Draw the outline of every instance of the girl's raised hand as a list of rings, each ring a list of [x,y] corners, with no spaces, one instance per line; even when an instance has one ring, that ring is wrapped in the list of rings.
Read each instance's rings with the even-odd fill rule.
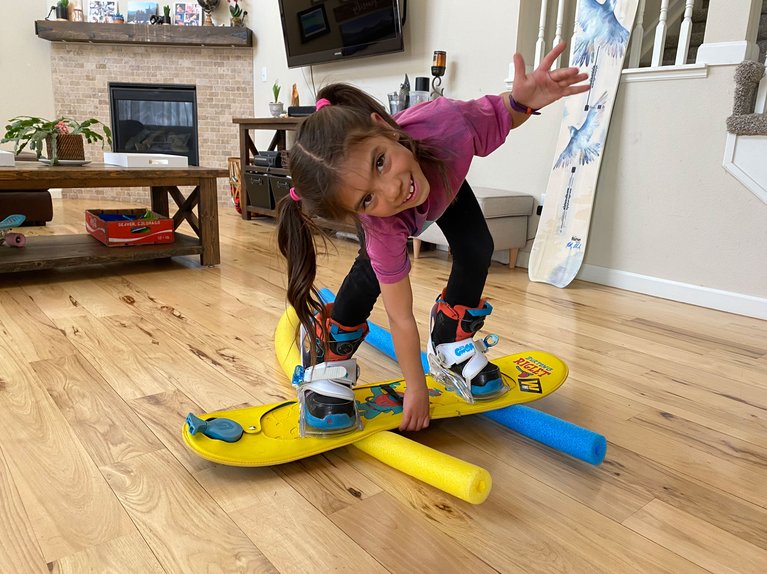
[[[552,64],[563,51],[567,45],[563,42],[553,48],[542,60],[540,65],[531,73],[527,75],[523,56],[519,53],[514,54],[513,60],[515,68],[515,72],[512,93],[515,100],[522,105],[537,109],[541,108],[563,97],[584,92],[589,89],[589,85],[573,85],[584,81],[588,78],[588,74],[580,73],[577,67],[562,68],[551,70]]]

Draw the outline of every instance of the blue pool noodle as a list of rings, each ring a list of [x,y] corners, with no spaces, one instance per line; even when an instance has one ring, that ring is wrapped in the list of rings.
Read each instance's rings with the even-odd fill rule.
[[[573,457],[595,465],[600,464],[605,457],[607,444],[604,436],[587,429],[524,405],[514,405],[483,413],[488,418],[520,434]],[[395,361],[397,360],[391,335],[386,329],[368,321],[370,331],[365,341]],[[335,295],[328,289],[324,288],[319,290],[321,298],[327,303],[335,301]],[[425,352],[420,354],[425,373],[430,371]]]
[[[527,437],[566,454],[594,465],[600,464],[604,459],[606,453],[607,443],[605,437],[597,433],[532,408],[522,405],[513,405],[482,414],[496,422]]]

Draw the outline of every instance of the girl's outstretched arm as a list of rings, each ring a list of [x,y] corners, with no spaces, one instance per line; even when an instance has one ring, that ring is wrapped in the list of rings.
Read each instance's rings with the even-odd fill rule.
[[[578,67],[562,68],[551,70],[552,64],[566,48],[566,44],[562,42],[553,48],[542,60],[539,66],[531,73],[527,75],[523,56],[519,53],[515,53],[513,59],[515,72],[512,91],[502,94],[507,107],[512,115],[514,128],[529,118],[529,115],[513,109],[508,98],[513,95],[514,100],[520,105],[534,109],[539,109],[564,97],[584,92],[589,89],[588,84],[580,85],[575,85],[586,80],[588,75],[580,72]]]
[[[420,340],[412,308],[412,292],[409,278],[406,277],[396,283],[390,284],[381,284],[381,290],[390,325],[394,345],[400,367],[406,382],[406,389],[402,422],[399,428],[403,431],[416,431],[427,427],[429,423],[429,396],[421,361]]]

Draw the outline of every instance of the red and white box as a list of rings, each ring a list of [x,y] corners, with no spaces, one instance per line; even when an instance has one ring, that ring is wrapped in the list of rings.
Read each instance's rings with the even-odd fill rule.
[[[87,232],[107,246],[114,247],[169,243],[174,242],[174,231],[173,220],[146,209],[91,209],[85,211],[85,222]],[[143,218],[147,214],[151,214],[151,218]]]

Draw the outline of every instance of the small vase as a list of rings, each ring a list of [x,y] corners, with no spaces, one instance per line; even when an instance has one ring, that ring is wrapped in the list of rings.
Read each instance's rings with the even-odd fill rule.
[[[47,157],[55,164],[62,160],[75,160],[82,161],[85,159],[84,148],[84,142],[82,134],[67,134],[63,135],[58,135],[57,140],[56,160],[54,162],[52,140],[50,136],[46,138],[46,145]]]
[[[231,17],[230,20],[230,25],[233,27],[239,27],[243,26],[243,21],[241,17]]]
[[[272,117],[280,117],[284,112],[284,107],[282,102],[270,102],[269,107],[270,113]]]
[[[68,7],[60,6],[61,5],[56,5],[56,9],[55,11],[57,20],[68,20]]]

